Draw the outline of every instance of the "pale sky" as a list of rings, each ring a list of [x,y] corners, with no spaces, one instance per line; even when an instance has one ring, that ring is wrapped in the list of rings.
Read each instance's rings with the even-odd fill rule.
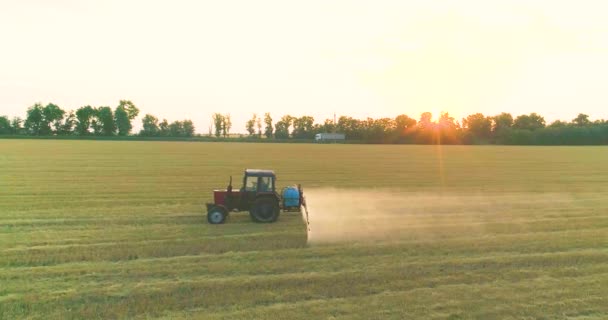
[[[145,113],[170,120],[192,118],[199,133],[207,133],[212,112],[232,113],[233,132],[244,132],[246,120],[254,113],[271,112],[276,123],[282,114],[313,115],[318,123],[336,114],[358,117],[392,117],[404,113],[417,119],[422,111],[447,111],[459,119],[477,111],[491,116],[504,111],[516,115],[537,111],[550,122],[557,119],[570,120],[580,112],[589,114],[592,119],[608,118],[608,1],[509,0],[447,1],[264,0],[248,1],[40,0],[0,0],[0,115],[24,116],[26,108],[36,102],[53,102],[67,110],[86,105],[115,107],[120,99],[131,99]]]

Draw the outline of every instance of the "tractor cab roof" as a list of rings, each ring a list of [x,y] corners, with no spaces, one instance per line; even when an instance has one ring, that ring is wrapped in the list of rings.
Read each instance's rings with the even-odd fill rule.
[[[268,177],[268,176],[275,177],[275,174],[273,170],[269,170],[253,169],[246,169],[245,171],[245,175],[249,176]]]

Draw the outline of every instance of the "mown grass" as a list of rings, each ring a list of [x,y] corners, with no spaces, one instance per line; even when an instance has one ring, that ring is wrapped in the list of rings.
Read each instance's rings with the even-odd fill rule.
[[[608,150],[602,147],[517,147],[318,145],[106,141],[0,140],[0,318],[66,319],[99,318],[300,319],[332,318],[511,319],[608,319]],[[244,168],[274,168],[282,185],[300,182],[307,188],[330,187],[403,193],[417,211],[403,214],[404,224],[397,227],[399,234],[389,240],[307,245],[306,228],[297,214],[283,214],[277,224],[252,224],[246,214],[233,214],[224,226],[207,225],[200,203],[211,199],[211,189],[224,187],[230,174],[238,181]],[[433,199],[459,199],[457,206],[443,206]],[[393,217],[400,214],[399,205],[386,205]]]

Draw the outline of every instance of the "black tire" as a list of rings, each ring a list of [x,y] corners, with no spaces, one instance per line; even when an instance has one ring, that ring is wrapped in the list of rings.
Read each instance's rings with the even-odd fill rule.
[[[222,224],[225,222],[227,215],[227,211],[220,207],[215,207],[210,210],[209,210],[207,215],[207,219],[210,224]]]
[[[268,198],[260,198],[255,201],[250,210],[250,215],[253,221],[257,222],[266,223],[270,223],[274,222],[278,219],[280,212],[279,202],[275,199],[267,197]]]

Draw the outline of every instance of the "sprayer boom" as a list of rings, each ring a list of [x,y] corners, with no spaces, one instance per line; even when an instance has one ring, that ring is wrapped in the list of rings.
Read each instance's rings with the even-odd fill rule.
[[[306,199],[304,198],[303,197],[302,206],[304,209],[306,221],[307,226],[308,230],[309,232],[310,230],[309,216],[307,208]]]

